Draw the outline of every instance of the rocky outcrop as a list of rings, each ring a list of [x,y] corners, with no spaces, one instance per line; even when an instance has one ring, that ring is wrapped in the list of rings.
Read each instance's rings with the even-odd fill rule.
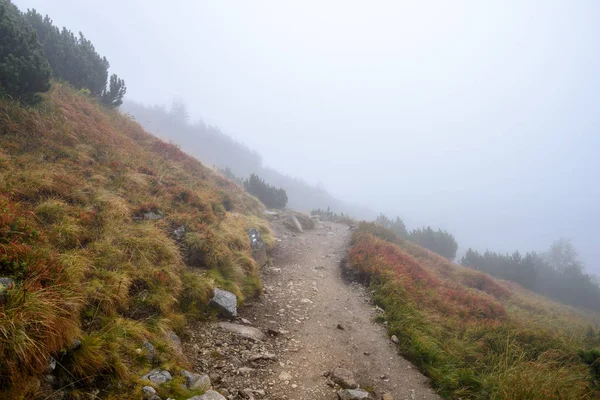
[[[211,299],[209,304],[214,307],[218,308],[221,314],[229,318],[233,318],[237,316],[237,299],[236,295],[230,292],[221,289],[215,288],[213,292],[213,298]]]
[[[264,340],[265,336],[263,332],[258,329],[251,327],[232,323],[223,322],[219,323],[219,327],[225,330],[233,333],[239,336],[259,342]]]

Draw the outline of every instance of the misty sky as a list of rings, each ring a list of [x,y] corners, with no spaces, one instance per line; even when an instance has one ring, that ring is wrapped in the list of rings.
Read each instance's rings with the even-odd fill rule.
[[[589,270],[600,274],[600,247],[596,243],[600,233],[600,164],[598,160],[600,115],[600,3],[593,1],[469,1],[440,2],[358,1],[263,1],[51,0],[13,0],[21,9],[34,8],[75,32],[81,30],[111,62],[112,69],[127,81],[129,99],[152,104],[170,104],[175,97],[187,103],[194,118],[201,118],[260,152],[268,166],[322,185],[338,197],[404,218],[408,225],[427,224],[454,232],[461,248],[543,250],[557,237],[572,238]]]

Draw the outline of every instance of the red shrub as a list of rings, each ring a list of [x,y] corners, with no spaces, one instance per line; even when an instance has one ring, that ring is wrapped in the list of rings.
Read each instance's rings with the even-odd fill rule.
[[[369,277],[374,275],[386,279],[393,279],[396,284],[401,285],[404,290],[419,307],[432,309],[443,315],[454,315],[464,318],[487,319],[496,319],[504,317],[506,313],[503,305],[486,295],[469,289],[460,284],[438,278],[423,264],[423,260],[417,260],[396,245],[378,238],[369,233],[357,232],[354,237],[354,246],[349,250],[348,260],[351,265],[361,273]],[[502,296],[508,291],[482,273],[483,278],[475,274],[473,284],[481,284],[482,289]]]
[[[497,298],[510,298],[511,292],[498,283],[491,277],[483,273],[475,271],[466,271],[462,273],[461,279],[461,283],[468,287],[480,290]]]
[[[158,139],[154,141],[152,146],[152,150],[162,156],[173,161],[181,161],[187,158],[187,155],[176,145],[172,143],[168,143]]]

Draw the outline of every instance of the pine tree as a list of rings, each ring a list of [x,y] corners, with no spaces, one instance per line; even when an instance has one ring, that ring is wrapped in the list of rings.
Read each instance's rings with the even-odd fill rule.
[[[110,67],[108,60],[97,53],[93,44],[80,31],[78,36],[64,27],[60,30],[48,16],[43,17],[33,9],[26,12],[25,17],[34,28],[43,47],[43,51],[50,65],[54,77],[67,82],[77,89],[87,89],[92,96],[99,98],[102,103],[109,107],[119,107],[126,92],[125,82],[113,74],[108,83],[108,71]]]
[[[34,102],[37,98],[36,93],[47,91],[50,87],[51,70],[48,62],[44,55],[42,48],[37,38],[36,31],[32,28],[19,10],[8,0],[0,0],[0,95],[6,95],[27,102]]]
[[[113,74],[110,78],[109,90],[105,90],[102,95],[101,98],[102,103],[108,107],[113,108],[119,107],[123,102],[123,98],[126,93],[126,87],[124,81],[115,74]]]

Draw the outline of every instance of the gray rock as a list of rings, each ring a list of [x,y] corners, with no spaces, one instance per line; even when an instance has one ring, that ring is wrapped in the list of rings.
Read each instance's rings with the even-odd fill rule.
[[[10,288],[14,286],[14,281],[12,278],[6,277],[0,277],[0,294],[1,294]]]
[[[259,353],[257,354],[252,354],[248,359],[248,361],[253,362],[261,359],[266,360],[276,360],[277,358],[275,354],[271,353]]]
[[[255,369],[253,368],[246,367],[242,367],[237,370],[238,374],[241,375],[245,376],[250,374],[251,373],[255,371]]]
[[[399,340],[397,336],[396,335],[392,335],[390,339],[393,343],[398,344],[399,342]]]
[[[368,392],[364,390],[360,389],[345,389],[338,391],[338,396],[339,400],[361,400],[372,399],[372,398]]]
[[[171,375],[168,371],[159,369],[154,369],[142,377],[142,380],[147,380],[156,385],[159,385],[167,382],[173,379]]]
[[[255,400],[254,396],[253,395],[253,390],[249,388],[246,388],[242,390],[243,399],[244,398],[248,400]]]
[[[213,372],[211,373],[210,373],[209,377],[211,381],[211,383],[213,382],[216,384],[220,383],[222,380],[222,376],[217,373]]]
[[[194,396],[190,398],[187,399],[189,400],[228,400],[218,392],[211,390],[209,390],[200,396]]]
[[[256,229],[249,229],[248,232],[249,237],[252,251],[252,255],[254,259],[258,264],[259,266],[263,266],[267,261],[267,257],[266,246],[259,233]]]
[[[289,373],[285,371],[283,371],[278,375],[279,380],[283,381],[287,381],[285,382],[292,380],[292,375]]]
[[[148,341],[145,341],[142,346],[144,348],[146,355],[146,359],[148,363],[152,364],[157,354],[157,352],[153,344]]]
[[[156,390],[153,387],[149,386],[144,386],[142,389],[144,396],[149,395],[151,395],[156,394]]]
[[[264,333],[258,329],[251,327],[232,323],[224,322],[220,322],[219,327],[225,330],[233,333],[239,336],[256,341],[264,341],[265,337]]]
[[[358,387],[358,386],[355,380],[352,372],[346,369],[342,368],[336,368],[331,371],[330,379],[334,382],[340,386],[345,389],[354,389]]]
[[[186,381],[186,385],[189,390],[200,390],[205,391],[211,389],[211,381],[209,376],[205,374],[196,374],[185,370],[181,372],[181,375],[185,377]]]
[[[167,339],[170,344],[173,348],[178,354],[183,355],[183,351],[182,344],[181,340],[176,333],[172,331],[168,331],[166,334]]]
[[[285,225],[292,230],[299,233],[303,233],[303,229],[302,226],[295,215],[289,215],[287,219],[284,222]]]
[[[185,227],[186,226],[182,225],[181,226],[173,231],[173,235],[177,241],[182,240],[185,235]]]
[[[157,394],[156,390],[153,387],[149,386],[144,386],[142,389],[143,394],[143,398],[146,400],[159,400],[161,399]]]
[[[147,220],[156,220],[161,219],[165,216],[163,214],[160,210],[156,210],[156,212],[152,211],[147,212],[142,214],[142,219]]]
[[[244,364],[239,358],[235,356],[231,356],[230,359],[231,364],[236,367],[239,368],[243,366]]]
[[[237,317],[237,299],[236,295],[230,292],[221,289],[215,288],[213,293],[213,297],[210,301],[210,305],[218,308],[222,314],[230,318]]]

